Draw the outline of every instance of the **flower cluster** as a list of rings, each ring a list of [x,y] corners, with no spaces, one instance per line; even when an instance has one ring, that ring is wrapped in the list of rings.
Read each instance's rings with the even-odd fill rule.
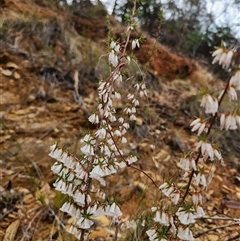
[[[208,137],[210,132],[213,127],[213,123],[220,115],[220,129],[233,130],[240,128],[240,109],[235,107],[232,113],[219,113],[220,108],[224,95],[228,96],[229,101],[234,101],[238,99],[238,95],[237,91],[240,90],[240,68],[235,65],[230,65],[234,57],[235,49],[227,50],[223,43],[222,46],[212,53],[214,58],[213,63],[219,63],[225,69],[232,67],[232,74],[225,88],[221,93],[218,98],[214,97],[213,93],[209,91],[203,92],[200,106],[204,108],[204,113],[212,115],[206,118],[199,117],[192,121],[190,125],[192,132],[196,132],[200,139],[196,146],[195,150],[188,154],[184,154],[180,159],[177,166],[182,170],[180,180],[185,184],[184,189],[176,183],[172,177],[169,181],[165,181],[159,188],[163,194],[167,197],[168,205],[151,208],[154,215],[153,221],[155,222],[155,227],[148,230],[147,233],[149,240],[159,241],[160,240],[167,240],[170,236],[174,239],[187,240],[195,240],[189,226],[195,223],[197,219],[202,218],[205,214],[203,207],[203,198],[202,191],[207,188],[213,177],[215,169],[214,167],[207,173],[204,167],[206,161],[208,160],[214,163],[223,162],[222,155],[216,146],[212,145]],[[168,227],[168,229],[161,228]]]
[[[117,114],[116,105],[122,98],[123,89],[122,84],[124,77],[122,69],[127,66],[131,62],[131,58],[126,53],[127,47],[131,44],[132,49],[141,47],[138,39],[130,40],[131,32],[134,28],[132,24],[127,28],[126,35],[126,40],[121,43],[111,40],[109,47],[108,60],[111,70],[108,78],[99,82],[98,93],[99,101],[95,112],[90,115],[88,121],[97,126],[97,130],[88,133],[84,135],[80,142],[81,146],[80,148],[81,154],[79,158],[70,154],[66,151],[60,148],[55,144],[51,146],[50,156],[56,160],[51,169],[58,177],[54,185],[55,189],[67,195],[68,199],[62,206],[60,210],[75,218],[76,221],[72,223],[68,231],[82,241],[86,233],[92,226],[95,218],[101,215],[105,215],[111,218],[114,224],[120,225],[122,213],[115,201],[111,201],[111,197],[106,197],[105,189],[107,176],[115,174],[119,168],[130,166],[138,160],[136,156],[124,152],[122,147],[127,143],[126,133],[130,127],[129,122],[136,120],[136,109],[139,105],[138,97],[146,96],[146,88],[144,82],[130,85],[134,87],[134,94],[127,94],[123,97],[128,101],[122,115]]]
[[[214,58],[212,62],[214,64],[218,62],[220,66],[221,65],[223,66],[221,67],[228,69],[231,63],[234,52],[234,49],[227,50],[224,42],[222,42],[222,46],[218,48],[214,51],[212,55]]]
[[[98,217],[96,216],[106,215],[113,218],[113,221],[116,222],[122,215],[121,211],[115,202],[101,206],[96,203],[92,202],[88,186],[91,178],[99,179],[99,177],[94,176],[94,172],[101,176],[110,175],[112,172],[108,170],[105,174],[101,169],[98,173],[94,168],[91,172],[87,171],[88,167],[84,161],[80,162],[77,158],[68,153],[54,144],[51,146],[49,155],[53,158],[57,160],[54,164],[51,169],[58,177],[58,178],[53,185],[55,189],[69,196],[69,199],[62,206],[60,210],[67,213],[73,217],[75,217],[77,221],[70,226],[69,232],[73,234],[79,239],[81,235],[81,230],[89,229],[94,223],[93,218]],[[82,139],[90,145],[91,149],[93,144],[88,134]],[[84,155],[92,155],[91,151]],[[87,206],[87,209],[84,208]]]
[[[127,53],[127,49],[133,49],[140,48],[141,38],[130,39],[131,32],[134,28],[134,17],[136,4],[135,0],[130,23],[126,30],[124,42],[110,40],[107,58],[110,69],[109,77],[99,82],[98,93],[99,100],[95,111],[87,118],[97,129],[85,134],[81,140],[80,157],[77,158],[55,144],[50,147],[50,156],[56,160],[51,169],[58,177],[53,186],[59,191],[67,196],[67,200],[59,209],[74,218],[68,230],[80,240],[83,241],[87,230],[91,229],[97,217],[104,215],[108,216],[114,224],[121,227],[137,229],[136,222],[121,223],[122,212],[116,201],[106,196],[107,177],[116,173],[119,169],[128,166],[138,170],[133,164],[138,161],[137,157],[131,154],[123,148],[127,143],[126,134],[129,130],[131,121],[137,121],[136,112],[140,105],[139,97],[148,96],[144,82],[133,84],[135,90],[130,93],[123,91],[123,82],[126,81],[124,69],[131,63],[131,58]],[[234,130],[240,127],[240,109],[236,108],[226,113],[220,113],[222,101],[226,95],[232,104],[238,99],[238,92],[240,88],[240,63],[231,64],[236,52],[235,48],[227,49],[223,42],[221,46],[212,53],[213,63],[218,63],[225,69],[231,71],[231,76],[225,88],[220,93],[218,97],[211,91],[207,90],[202,95],[201,105],[206,113],[191,122],[190,127],[192,132],[196,132],[199,139],[195,149],[189,153],[182,155],[177,164],[179,170],[177,177],[171,177],[159,186],[155,185],[164,197],[158,204],[151,208],[153,225],[146,233],[150,241],[185,240],[194,241],[193,232],[189,229],[197,220],[205,215],[203,208],[203,192],[208,186],[213,176],[213,172],[208,174],[205,167],[207,161],[211,161],[213,165],[219,161],[223,160],[222,156],[216,145],[211,144],[209,134],[216,119],[220,116],[220,130]],[[121,114],[117,113],[116,105],[124,98],[127,102]],[[143,173],[153,181],[149,175],[139,169]],[[205,119],[206,114],[210,116]],[[142,226],[146,225],[142,221]]]

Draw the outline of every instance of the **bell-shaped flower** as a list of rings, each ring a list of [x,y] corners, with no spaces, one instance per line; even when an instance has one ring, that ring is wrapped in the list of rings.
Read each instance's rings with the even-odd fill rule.
[[[193,223],[195,223],[196,219],[195,221],[196,216],[197,215],[195,215],[193,210],[186,210],[182,207],[180,207],[176,213],[176,214],[178,217],[178,218],[182,224],[187,225]]]
[[[239,68],[231,78],[229,84],[231,85],[229,86],[234,86],[236,90],[240,90],[240,65]]]
[[[192,234],[192,233],[188,227],[184,229],[181,227],[179,227],[178,230],[177,236],[182,240],[191,241],[195,240]]]
[[[157,211],[153,220],[156,222],[158,222],[165,226],[168,226],[170,224],[169,215],[163,211],[161,213],[158,211]]]
[[[150,241],[154,241],[158,240],[157,236],[157,232],[153,229],[150,229],[146,231],[147,234]]]
[[[81,229],[89,229],[94,223],[92,220],[82,217],[77,221],[76,225]]]
[[[220,59],[223,53],[224,53],[224,49],[223,48],[219,48],[217,49],[212,53],[212,57],[214,57],[213,62],[212,60],[212,64],[213,64],[217,63]]]
[[[213,98],[211,95],[207,94],[203,96],[200,106],[205,108],[205,113],[209,114],[213,114],[214,115],[218,110],[218,103],[217,99]]]
[[[163,183],[159,188],[164,194],[165,196],[169,197],[172,192],[174,191],[174,187],[173,186],[168,184],[169,183]]]

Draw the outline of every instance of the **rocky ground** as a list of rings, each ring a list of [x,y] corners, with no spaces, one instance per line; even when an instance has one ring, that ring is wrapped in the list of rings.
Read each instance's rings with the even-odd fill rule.
[[[96,128],[87,121],[88,114],[96,107],[98,79],[107,76],[108,71],[104,55],[106,51],[106,34],[110,31],[115,38],[122,38],[123,27],[111,17],[108,25],[105,20],[105,16],[88,18],[71,14],[57,6],[27,1],[4,0],[0,2],[0,125],[0,168],[1,172],[0,189],[0,240],[8,241],[19,240],[75,240],[66,233],[59,223],[67,224],[70,218],[58,211],[65,197],[55,192],[52,186],[55,177],[49,169],[54,162],[48,155],[50,145],[57,141],[77,154],[79,147],[79,140],[87,130]],[[146,171],[159,185],[164,178],[177,172],[175,165],[181,152],[189,151],[195,146],[197,138],[190,130],[189,123],[201,112],[197,95],[200,90],[212,86],[217,92],[224,84],[194,61],[170,52],[165,46],[157,45],[154,59],[149,66],[145,65],[149,59],[147,54],[151,48],[153,39],[146,37],[141,49],[134,53],[146,74],[146,82],[148,89],[148,99],[142,100],[137,120],[132,126],[129,136],[129,148],[139,156],[139,167]],[[196,240],[240,240],[240,226],[235,224],[230,218],[240,218],[240,209],[221,210],[225,200],[240,201],[240,131],[224,133],[216,131],[213,138],[223,150],[225,165],[217,165],[214,179],[206,193],[205,204],[208,215],[221,217],[229,220],[204,219],[199,221],[194,228],[195,235],[200,235]],[[127,169],[115,176],[109,178],[110,188],[120,197],[125,220],[135,217],[152,205],[157,197],[155,188],[145,176],[130,169]],[[93,240],[112,240],[114,233],[114,227],[109,226],[109,220],[104,217],[96,222],[96,226],[91,236]],[[135,240],[147,240],[141,227],[135,235]],[[134,240],[124,232],[119,232],[119,240]],[[78,90],[74,86],[74,74],[77,70],[79,77]],[[129,70],[130,75],[134,74],[138,78],[138,70],[132,66]],[[125,104],[124,99],[118,108],[120,114]],[[209,169],[213,166],[208,163],[205,168]],[[136,31],[133,35],[140,36]],[[78,92],[81,98],[76,98]]]

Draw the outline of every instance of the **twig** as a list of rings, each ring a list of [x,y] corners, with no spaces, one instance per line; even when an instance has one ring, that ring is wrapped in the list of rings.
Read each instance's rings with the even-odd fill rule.
[[[212,228],[205,231],[194,236],[196,238],[197,238],[209,232],[224,228],[232,226],[239,225],[240,223],[240,222],[235,222],[231,223],[224,225]]]
[[[234,241],[238,240],[239,237],[240,239],[240,234],[237,234],[237,235],[227,240],[228,241]]]

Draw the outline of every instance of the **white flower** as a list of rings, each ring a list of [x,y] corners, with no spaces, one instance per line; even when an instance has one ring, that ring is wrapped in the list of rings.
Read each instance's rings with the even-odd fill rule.
[[[188,158],[181,158],[179,162],[181,169],[182,169],[187,172],[190,171],[190,162]]]
[[[178,235],[177,233],[178,238],[183,239],[181,240],[193,241],[194,239],[193,235],[192,234],[192,233],[189,228],[184,229],[181,227],[179,227],[178,230]]]
[[[212,64],[214,64],[219,61],[224,51],[224,49],[223,48],[219,48],[217,49],[213,52],[212,57],[215,57],[212,62]]]
[[[134,39],[132,42],[132,50],[136,48],[136,45],[139,49],[140,48],[140,44],[138,39]]]
[[[155,230],[154,229],[150,229],[146,231],[146,232],[148,236],[150,241],[153,241],[157,239],[157,234]]]
[[[153,220],[156,222],[158,222],[166,226],[167,226],[171,223],[170,222],[168,214],[164,213],[166,212],[161,212],[161,215],[159,211],[157,211],[155,216]]]
[[[61,163],[60,165],[59,162],[55,162],[53,166],[51,168],[52,172],[56,174],[59,174],[63,167]]]
[[[236,115],[235,118],[236,119],[236,123],[240,129],[240,115]]]
[[[229,50],[227,53],[225,58],[222,63],[222,67],[225,68],[229,68],[232,58],[233,54],[233,50]],[[220,62],[219,63],[220,65]]]
[[[114,49],[115,45],[116,47],[116,42],[114,41],[113,40],[110,44],[110,48],[113,49]]]
[[[223,160],[222,156],[218,150],[216,149],[214,149],[214,156],[219,160]]]
[[[239,99],[238,98],[236,90],[234,86],[229,86],[228,90],[227,91],[228,96],[230,101],[235,100]]]
[[[94,124],[98,124],[99,122],[99,116],[96,114],[92,114],[92,115],[88,117],[90,118],[88,118],[90,122]]]
[[[80,240],[81,234],[81,230],[80,230],[75,226],[71,225],[67,230],[68,232],[72,234],[76,237],[78,238],[78,236]]]
[[[236,72],[231,78],[229,83],[230,85],[235,87],[236,90],[240,90],[240,67]]]
[[[106,137],[106,133],[107,133],[105,128],[101,128],[97,130],[95,134],[95,136],[101,139],[104,139]]]
[[[197,206],[196,210],[197,212],[197,217],[200,218],[204,216],[205,214],[205,213],[202,207],[201,206]]]
[[[229,130],[234,130],[238,128],[237,126],[236,119],[234,116],[234,115],[229,114],[226,118],[225,121],[225,129],[227,130],[231,129]]]
[[[53,185],[57,191],[60,191],[65,193],[67,189],[66,183],[60,179],[61,180],[57,180]]]
[[[202,203],[202,195],[200,193],[194,192],[192,196],[192,200],[194,205],[199,205],[197,204]]]
[[[172,202],[176,205],[178,202],[180,198],[180,193],[178,192],[174,192],[172,193],[171,193],[170,197]]]
[[[172,192],[174,191],[174,187],[166,183],[162,184],[159,188],[165,195],[165,196],[169,197]]]
[[[126,159],[128,160],[126,160],[129,165],[131,165],[133,163],[138,161],[138,160],[136,156],[132,156],[130,157]]]
[[[50,151],[49,156],[57,160],[60,160],[61,159],[62,151],[61,149],[57,148],[57,145],[56,144],[52,144],[54,145],[50,146]]]
[[[205,122],[201,122],[203,121],[199,118],[197,118],[197,119],[193,121],[190,125],[191,126],[193,126],[191,130],[193,132],[197,130],[198,130],[198,134],[196,135],[199,135],[204,131],[206,124]]]
[[[214,115],[218,110],[218,103],[217,99],[213,98],[211,95],[207,94],[203,96],[200,106],[205,108],[205,113],[209,114],[213,114]]]
[[[85,194],[83,194],[78,188],[75,192],[73,197],[75,202],[77,202],[80,206],[84,206],[85,204]]]
[[[94,155],[94,151],[93,146],[92,146],[88,144],[87,144],[82,147],[81,148],[82,153],[86,155]]]
[[[207,186],[207,183],[205,175],[200,173],[200,172],[196,175],[194,172],[194,180],[197,186],[200,184],[205,187]]]
[[[115,54],[114,50],[112,50],[109,55],[109,61],[115,68],[118,64],[118,56],[116,55]]]
[[[196,150],[199,150],[201,147],[201,153],[204,158],[210,158],[210,160],[214,160],[214,152],[212,147],[211,144],[201,140],[198,144],[196,148]]]
[[[195,223],[196,219],[195,221],[196,215],[195,216],[192,212],[194,211],[192,210],[191,209],[188,213],[185,209],[184,211],[184,208],[180,207],[176,213],[176,214],[178,217],[181,223],[187,225],[193,223]]]
[[[105,211],[105,213],[107,216],[114,217],[121,217],[122,215],[122,211],[121,213],[120,208],[115,204],[117,203],[112,203],[110,207],[109,205]]]
[[[221,114],[220,119],[220,127],[221,131],[225,126],[225,122],[226,116],[223,112],[223,114]]]
[[[89,219],[84,219],[86,218],[82,217],[77,221],[76,225],[81,229],[89,229],[94,223],[93,221]]]

